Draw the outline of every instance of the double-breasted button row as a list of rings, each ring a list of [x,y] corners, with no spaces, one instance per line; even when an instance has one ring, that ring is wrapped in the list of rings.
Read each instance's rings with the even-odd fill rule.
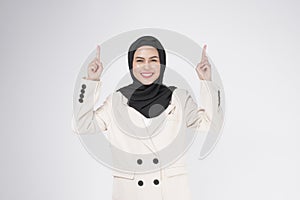
[[[159,185],[159,180],[158,179],[154,179],[153,182],[154,185]],[[143,186],[144,184],[143,180],[139,180],[138,182],[138,186]]]
[[[138,165],[142,165],[143,161],[142,159],[137,159],[137,163]],[[158,164],[159,160],[156,158],[155,158],[152,160],[154,164]]]
[[[78,96],[80,97],[79,100],[80,103],[83,103],[83,100],[86,86],[85,84],[82,84],[81,94]]]

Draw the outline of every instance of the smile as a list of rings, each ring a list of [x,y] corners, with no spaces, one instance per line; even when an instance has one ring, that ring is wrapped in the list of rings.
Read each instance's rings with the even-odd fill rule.
[[[141,73],[142,77],[145,78],[149,78],[155,73],[151,73],[147,72],[148,73]]]

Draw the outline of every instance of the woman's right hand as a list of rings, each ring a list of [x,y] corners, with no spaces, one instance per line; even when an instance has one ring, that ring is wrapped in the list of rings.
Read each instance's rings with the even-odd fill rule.
[[[89,63],[88,68],[88,78],[86,79],[91,80],[99,81],[100,79],[101,74],[103,70],[103,66],[101,61],[100,60],[100,47],[101,46],[97,45],[97,53],[95,58]]]

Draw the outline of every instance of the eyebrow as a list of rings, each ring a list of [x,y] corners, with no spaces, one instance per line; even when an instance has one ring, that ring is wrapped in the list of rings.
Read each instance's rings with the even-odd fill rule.
[[[144,57],[141,57],[137,56],[136,59],[141,58],[139,59],[144,59]],[[158,56],[153,56],[148,59],[154,58],[158,58]]]

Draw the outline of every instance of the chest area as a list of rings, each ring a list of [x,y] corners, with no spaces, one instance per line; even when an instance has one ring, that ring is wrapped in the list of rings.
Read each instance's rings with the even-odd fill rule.
[[[123,99],[118,99],[117,103],[113,107],[111,115],[112,115],[112,121],[110,129],[108,132],[110,143],[129,152],[149,153],[149,147],[153,150],[157,151],[164,148],[169,145],[184,131],[183,127],[183,110],[179,100],[175,98],[167,108],[159,116],[152,118],[147,118],[133,108],[124,103]],[[120,96],[115,98],[121,98]]]

